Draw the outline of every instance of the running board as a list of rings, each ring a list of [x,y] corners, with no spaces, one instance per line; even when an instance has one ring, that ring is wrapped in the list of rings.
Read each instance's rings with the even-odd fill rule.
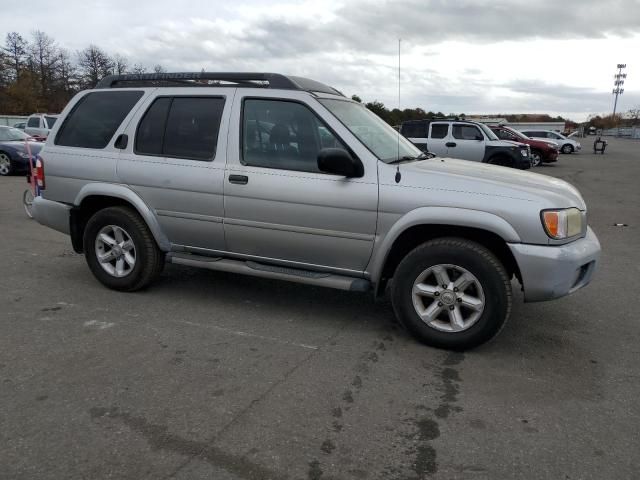
[[[370,290],[371,285],[368,280],[333,274],[265,264],[250,261],[236,260],[219,257],[209,257],[195,254],[170,252],[166,256],[166,261],[170,263],[253,276],[287,281],[350,291],[366,292]]]

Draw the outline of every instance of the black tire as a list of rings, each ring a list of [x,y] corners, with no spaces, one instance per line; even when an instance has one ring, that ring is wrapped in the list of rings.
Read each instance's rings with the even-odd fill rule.
[[[0,151],[0,162],[2,162],[2,166],[0,168],[0,176],[8,176],[12,175],[14,169],[13,164],[10,157],[7,153]]]
[[[86,261],[94,276],[104,285],[114,290],[132,292],[146,287],[158,277],[164,268],[164,253],[158,247],[148,227],[142,218],[133,209],[125,207],[109,207],[95,213],[89,220],[84,230],[83,243]],[[113,225],[125,230],[133,242],[136,254],[135,264],[128,274],[122,277],[115,277],[103,269],[96,255],[96,238],[102,227]]]
[[[531,165],[532,167],[536,167],[540,166],[543,162],[543,156],[541,152],[537,150],[532,150],[531,155]]]
[[[486,162],[493,165],[505,166],[506,167],[514,167],[514,163],[512,159],[507,156],[503,155],[497,155],[491,158]]]
[[[401,261],[394,275],[391,294],[393,307],[399,321],[419,340],[426,344],[436,347],[454,350],[466,350],[482,344],[495,337],[503,328],[510,314],[512,302],[512,296],[510,280],[504,267],[494,254],[478,243],[465,239],[452,237],[431,240],[414,249]],[[431,266],[446,264],[462,267],[475,276],[484,291],[484,309],[478,320],[465,330],[454,332],[445,332],[428,325],[419,316],[413,303],[412,296],[414,281]]]
[[[570,144],[566,144],[562,146],[561,152],[565,154],[569,154],[573,153],[574,149],[572,145]]]

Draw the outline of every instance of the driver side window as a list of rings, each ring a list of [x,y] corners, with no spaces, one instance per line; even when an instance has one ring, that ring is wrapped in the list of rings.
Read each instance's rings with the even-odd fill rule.
[[[345,146],[317,116],[306,106],[296,102],[282,100],[246,99],[243,105],[242,132],[242,163],[249,166],[320,173],[317,164],[318,153],[324,148],[337,148],[347,150]]]
[[[454,138],[464,140],[473,140],[484,139],[484,137],[480,131],[476,126],[470,125],[454,125],[452,132]]]

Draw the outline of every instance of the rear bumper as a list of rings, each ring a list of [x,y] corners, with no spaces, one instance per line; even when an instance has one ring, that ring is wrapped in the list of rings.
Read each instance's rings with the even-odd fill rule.
[[[588,227],[585,237],[565,245],[555,246],[549,246],[522,244],[508,244],[520,270],[524,292],[525,302],[545,301],[561,297],[570,294],[587,285],[591,280],[600,256],[601,249],[600,244],[594,232]]]
[[[39,196],[34,199],[32,209],[33,217],[41,224],[68,235],[70,234],[70,213],[71,207],[61,203],[48,200]]]

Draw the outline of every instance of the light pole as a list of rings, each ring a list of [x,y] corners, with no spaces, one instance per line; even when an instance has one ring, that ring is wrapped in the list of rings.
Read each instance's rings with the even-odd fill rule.
[[[614,87],[612,92],[615,96],[613,112],[613,118],[615,122],[615,118],[616,110],[617,106],[618,96],[624,93],[624,89],[623,87],[624,83],[624,79],[627,77],[627,73],[622,73],[622,70],[626,68],[626,64],[617,64],[618,73],[614,75]]]

